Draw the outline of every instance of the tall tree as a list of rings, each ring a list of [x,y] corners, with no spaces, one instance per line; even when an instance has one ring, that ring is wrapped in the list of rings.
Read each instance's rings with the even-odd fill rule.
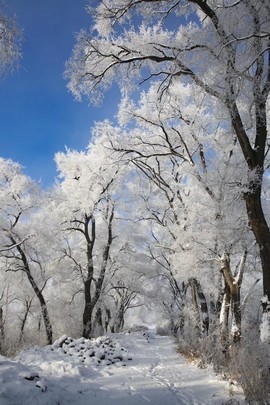
[[[56,156],[56,160],[61,179],[55,191],[58,204],[57,210],[61,218],[61,224],[65,245],[62,250],[64,260],[67,260],[82,282],[84,302],[83,317],[83,336],[89,338],[93,336],[93,317],[99,300],[101,300],[104,282],[110,261],[110,253],[114,237],[113,230],[115,207],[111,189],[117,182],[117,175],[119,171],[118,164],[114,162],[112,158],[106,156],[106,149],[103,145],[104,136],[94,140],[86,152],[67,151],[66,154],[60,153]]]

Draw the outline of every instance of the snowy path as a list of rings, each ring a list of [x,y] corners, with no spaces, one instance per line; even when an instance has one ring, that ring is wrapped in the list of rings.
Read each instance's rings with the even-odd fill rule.
[[[123,345],[128,348],[133,358],[132,362],[128,367],[115,370],[104,370],[100,389],[102,393],[98,392],[94,404],[99,405],[108,403],[113,405],[128,404],[140,405],[151,404],[174,405],[197,405],[222,404],[228,401],[229,386],[227,382],[221,381],[213,374],[199,369],[195,366],[187,365],[184,359],[178,356],[175,352],[175,348],[170,338],[157,336],[155,339],[150,339],[148,344],[144,338],[137,337],[135,345],[129,345],[127,338]]]
[[[108,366],[85,366],[69,356],[60,356],[52,352],[43,356],[42,350],[35,352],[31,351],[20,360],[25,364],[11,362],[5,358],[0,358],[0,405],[46,405],[88,405],[145,405],[149,404],[158,405],[197,405],[244,404],[243,398],[239,394],[232,399],[229,395],[229,383],[219,380],[212,372],[199,369],[195,366],[186,364],[185,360],[176,354],[174,345],[170,338],[158,336],[148,341],[141,333],[127,335],[117,335],[122,346],[128,349],[133,359],[124,363],[118,363]],[[27,374],[43,376],[38,381],[38,387],[34,380],[26,380],[21,377]]]

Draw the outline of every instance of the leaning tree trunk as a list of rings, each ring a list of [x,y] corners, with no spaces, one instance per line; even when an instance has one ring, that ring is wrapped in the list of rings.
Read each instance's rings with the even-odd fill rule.
[[[42,315],[48,344],[52,344],[52,328],[46,302],[43,295],[42,291],[38,286],[35,280],[32,275],[28,261],[26,256],[21,245],[18,245],[17,248],[18,251],[24,267],[23,269],[26,274],[29,281],[31,285],[40,304],[41,310]],[[11,236],[10,239],[15,246],[16,242]]]
[[[247,254],[246,249],[243,254],[236,272],[234,277],[231,270],[230,259],[229,254],[225,253],[221,259],[222,269],[221,267],[221,272],[223,276],[225,285],[224,290],[224,298],[222,311],[225,316],[223,315],[224,320],[221,324],[221,333],[225,338],[226,330],[228,327],[228,322],[229,310],[231,310],[232,319],[231,334],[232,341],[235,343],[239,342],[241,338],[241,314],[240,297],[240,293]]]
[[[46,302],[41,291],[39,289],[37,285],[31,275],[32,274],[28,274],[28,278],[35,292],[40,304],[42,316],[45,328],[46,335],[48,344],[52,344],[53,339],[52,338],[52,328]]]
[[[26,306],[25,308],[25,312],[22,321],[20,329],[20,332],[19,343],[21,343],[23,339],[25,326],[26,324],[29,313],[30,313],[31,305],[33,298],[29,300],[26,299],[25,302]]]
[[[42,293],[35,281],[31,273],[29,268],[28,267],[25,271],[27,275],[29,281],[39,301],[41,309],[41,312],[45,328],[47,339],[48,344],[52,344],[52,328],[46,302]]]

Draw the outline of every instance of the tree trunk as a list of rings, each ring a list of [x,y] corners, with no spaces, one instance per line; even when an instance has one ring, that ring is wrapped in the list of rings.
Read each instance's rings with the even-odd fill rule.
[[[238,343],[241,338],[241,317],[240,296],[240,292],[247,255],[247,250],[244,250],[243,254],[236,272],[234,277],[231,270],[230,259],[229,254],[225,253],[221,259],[222,266],[221,270],[224,280],[225,285],[224,290],[224,295],[223,306],[221,316],[223,317],[223,321],[221,323],[222,328],[221,334],[223,335],[228,334],[228,323],[229,309],[231,309],[232,321],[231,332],[231,336],[234,343]],[[224,307],[226,304],[227,308]]]
[[[105,330],[104,329],[102,317],[102,310],[99,306],[96,308],[95,319],[94,317],[93,327],[93,331],[95,336],[99,336],[103,335]]]
[[[229,321],[230,303],[231,299],[230,288],[228,284],[225,279],[225,281],[224,292],[221,309],[220,314],[220,327],[221,343],[223,347],[224,350],[227,351],[228,345],[228,327]]]
[[[246,208],[250,226],[260,249],[260,254],[263,276],[263,285],[264,295],[270,300],[270,231],[264,213],[261,202],[261,197],[265,158],[266,154],[265,149],[267,137],[266,100],[265,95],[260,95],[260,89],[256,88],[257,93],[255,97],[256,125],[256,132],[254,149],[252,148],[235,102],[232,102],[229,110],[231,114],[232,124],[236,134],[249,170],[258,176],[252,183],[248,184],[250,190],[244,194],[244,199],[246,204]]]
[[[91,290],[90,292],[91,286],[91,281],[92,280],[88,279],[84,282],[84,295],[85,303],[83,315],[83,337],[89,340],[92,336],[92,319],[93,307],[91,297]]]
[[[202,333],[208,335],[209,327],[209,318],[207,302],[200,283],[195,278],[195,283],[198,297],[199,303],[200,301],[201,319],[201,325]]]
[[[92,315],[94,307],[92,300],[92,285],[94,273],[93,251],[94,247],[96,238],[96,228],[95,219],[93,215],[89,216],[85,216],[84,229],[84,235],[86,240],[87,246],[86,250],[87,264],[87,277],[84,281],[84,300],[83,323],[83,332],[82,334],[84,338],[89,339],[92,337]],[[91,221],[91,236],[89,230],[89,225]]]
[[[209,328],[209,319],[207,302],[201,286],[197,279],[193,278],[192,278],[188,280],[191,288],[191,292],[193,305],[197,315],[197,321],[200,331],[203,335],[208,334]],[[198,302],[199,300],[200,305],[199,307]]]
[[[27,264],[27,268],[25,268],[25,271],[27,275],[29,281],[39,301],[45,329],[48,344],[52,344],[52,328],[48,311],[47,307],[46,302],[42,293],[35,281],[30,271],[30,269]]]
[[[234,344],[240,342],[241,336],[241,317],[240,296],[240,289],[236,284],[235,287],[231,292],[231,305],[232,319],[231,336],[233,340]]]
[[[263,288],[264,294],[270,301],[270,232],[264,214],[261,204],[260,192],[255,190],[255,192],[247,193],[245,195],[245,199],[248,216],[250,225],[254,234],[256,241],[259,246],[263,277]]]
[[[0,353],[2,352],[4,340],[5,336],[4,327],[3,310],[1,306],[0,308]]]
[[[111,318],[111,310],[108,308],[106,308],[105,311],[105,322],[104,320],[105,331],[107,334],[108,330],[110,324]]]
[[[108,219],[108,233],[106,246],[103,248],[102,262],[99,276],[95,282],[95,290],[93,294],[92,289],[92,284],[94,276],[93,251],[95,243],[96,235],[95,221],[93,215],[89,217],[86,216],[84,226],[84,233],[87,243],[87,259],[88,265],[87,278],[84,282],[84,292],[85,306],[83,316],[83,337],[88,339],[92,337],[92,329],[93,327],[92,322],[93,312],[98,301],[101,295],[104,280],[107,267],[107,263],[109,258],[109,254],[113,238],[112,235],[112,224],[114,216],[114,208],[112,208],[110,215]],[[88,227],[90,222],[92,219],[92,225],[91,238],[90,236]]]
[[[121,332],[123,330],[124,324],[124,316],[125,310],[123,306],[121,305],[116,316],[115,320],[115,324],[114,328],[115,332]]]
[[[31,307],[32,299],[28,301],[26,298],[25,302],[26,306],[24,316],[22,320],[20,331],[19,343],[21,343],[22,340],[24,335],[24,330],[25,326],[28,316]]]

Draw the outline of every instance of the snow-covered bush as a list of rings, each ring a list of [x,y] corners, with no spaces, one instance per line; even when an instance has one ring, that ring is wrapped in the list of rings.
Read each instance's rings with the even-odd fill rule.
[[[162,336],[170,336],[171,334],[171,329],[169,324],[164,324],[166,325],[158,325],[156,328],[156,334]]]
[[[255,338],[254,341],[244,342],[240,348],[234,348],[231,354],[231,362],[230,366],[232,375],[242,387],[245,396],[248,403],[255,403],[261,405],[269,404],[270,382],[270,372],[269,367],[270,353],[270,349],[268,345],[260,342],[260,340]]]

